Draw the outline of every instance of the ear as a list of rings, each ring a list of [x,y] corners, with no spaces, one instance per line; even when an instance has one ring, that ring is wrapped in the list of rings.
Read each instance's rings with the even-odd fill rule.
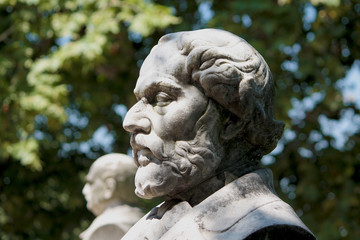
[[[116,190],[116,180],[113,178],[107,178],[106,177],[105,182],[104,199],[108,200],[112,198],[114,194],[114,193]]]
[[[224,124],[225,126],[221,133],[221,139],[222,139],[226,141],[231,139],[238,135],[239,133],[243,131],[247,123],[246,121],[239,120],[235,122],[229,119],[228,119],[226,123]]]

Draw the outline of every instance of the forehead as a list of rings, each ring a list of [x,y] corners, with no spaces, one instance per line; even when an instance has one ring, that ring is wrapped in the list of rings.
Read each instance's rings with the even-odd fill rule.
[[[189,76],[186,71],[185,66],[186,56],[182,55],[179,51],[174,41],[170,41],[160,45],[155,46],[145,60],[140,70],[140,73],[134,92],[137,95],[142,95],[143,90],[148,88],[153,85],[160,84],[179,87],[181,83],[185,83],[189,81]]]
[[[99,168],[99,167],[95,165],[97,164],[91,166],[89,171],[87,175],[86,176],[86,181],[94,181],[95,179],[100,177],[101,173],[102,172],[100,168]]]

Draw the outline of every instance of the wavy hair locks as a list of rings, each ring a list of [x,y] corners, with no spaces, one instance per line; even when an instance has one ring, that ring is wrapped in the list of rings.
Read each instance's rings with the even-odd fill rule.
[[[222,30],[214,29],[205,29],[194,31],[173,33],[163,36],[159,41],[159,45],[167,42],[171,40],[175,40],[178,48],[182,55],[187,56],[185,66],[194,84],[204,90],[205,94],[214,100],[237,117],[237,121],[241,121],[242,131],[248,142],[255,146],[260,148],[262,153],[266,154],[272,151],[275,147],[282,134],[284,127],[284,123],[275,119],[273,111],[274,85],[270,69],[261,55],[248,43],[243,39],[231,33]]]

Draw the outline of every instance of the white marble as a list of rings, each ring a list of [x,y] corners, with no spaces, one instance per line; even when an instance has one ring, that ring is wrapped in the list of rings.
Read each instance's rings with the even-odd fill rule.
[[[132,158],[123,154],[108,154],[97,159],[91,166],[89,172],[86,177],[87,182],[83,189],[83,193],[87,202],[87,208],[97,216],[89,227],[85,231],[80,234],[80,239],[87,240],[108,239],[106,240],[119,239],[144,215],[139,208],[128,205],[134,203],[136,197],[134,193],[134,176],[137,168]]]

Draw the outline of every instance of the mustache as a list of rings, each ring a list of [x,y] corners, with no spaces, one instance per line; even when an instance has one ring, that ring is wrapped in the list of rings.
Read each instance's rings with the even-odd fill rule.
[[[145,152],[152,153],[147,156],[151,162],[160,163],[171,168],[173,174],[177,175],[178,177],[190,174],[193,167],[200,169],[204,164],[204,159],[197,154],[194,154],[191,149],[190,145],[183,141],[177,142],[167,142],[157,138],[157,144],[152,144],[149,141],[148,135],[136,134],[132,134],[130,138],[130,143],[133,149],[133,153],[135,162],[139,167],[140,165],[138,158],[138,154],[140,151]]]
[[[172,151],[166,151],[170,146],[170,144],[168,144],[160,139],[156,139],[151,141],[148,140],[151,136],[143,134],[131,134],[130,139],[130,144],[132,148],[134,157],[136,164],[138,164],[138,152],[141,150],[147,150],[158,160],[162,162],[164,161],[168,161],[170,160],[172,156],[167,154],[168,153]]]

